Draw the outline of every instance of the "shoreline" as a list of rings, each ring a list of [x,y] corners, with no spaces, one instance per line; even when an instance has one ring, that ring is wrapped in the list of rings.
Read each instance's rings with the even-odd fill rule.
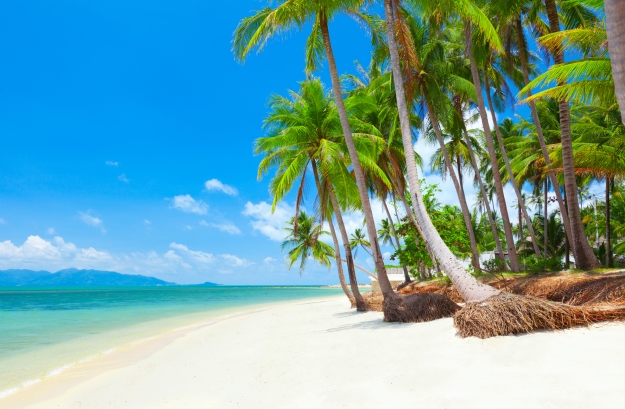
[[[90,365],[91,361],[106,360],[110,354],[161,340],[172,339],[203,327],[213,325],[221,321],[244,315],[251,314],[281,305],[311,300],[331,298],[340,296],[338,294],[307,298],[269,302],[263,302],[255,304],[228,307],[221,309],[190,313],[135,324],[128,327],[111,330],[101,336],[124,332],[133,334],[133,338],[94,353],[91,355],[79,358],[71,362],[66,362],[57,367],[51,368],[41,375],[25,380],[14,386],[0,390],[0,408],[4,408],[5,402],[15,395],[30,391],[34,387],[38,385],[83,365]],[[11,365],[16,361],[37,354],[53,353],[55,348],[62,348],[79,340],[71,340],[40,350],[33,351],[7,359],[3,363]],[[142,336],[134,333],[143,333],[147,331],[146,335]]]
[[[614,323],[585,328],[486,339],[457,337],[451,318],[416,324],[383,323],[381,312],[358,313],[351,309],[343,295],[285,302],[181,329],[143,343],[116,350],[103,357],[70,368],[60,374],[1,400],[0,408],[30,409],[65,408],[154,408],[177,407],[200,408],[289,408],[348,407],[377,408],[409,402],[429,408],[499,408],[503,406],[520,409],[526,407],[559,408],[617,407],[625,404],[625,393],[619,385],[625,371],[625,359],[620,352],[625,338],[625,323]]]

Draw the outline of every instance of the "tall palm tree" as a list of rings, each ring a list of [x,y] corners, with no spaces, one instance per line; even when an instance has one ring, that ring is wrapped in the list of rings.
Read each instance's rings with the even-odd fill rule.
[[[258,176],[261,177],[273,167],[277,168],[270,185],[274,208],[299,180],[299,186],[296,198],[296,213],[303,196],[307,171],[311,166],[319,200],[319,209],[323,219],[327,219],[331,222],[333,211],[341,235],[352,292],[359,310],[364,310],[364,301],[359,293],[353,261],[347,233],[341,212],[358,201],[358,194],[352,178],[347,168],[346,155],[341,136],[341,129],[335,105],[319,80],[311,80],[303,82],[299,93],[291,92],[291,99],[277,95],[272,97],[270,101],[271,112],[263,125],[268,135],[255,141],[255,153],[264,155],[259,166]],[[335,250],[340,281],[344,282],[339,248]],[[368,140],[363,140],[360,145],[366,145]],[[367,153],[369,149],[363,149],[363,154]],[[334,243],[338,245],[338,241],[333,238]],[[333,232],[333,223],[329,225]],[[348,297],[351,295],[344,289]]]
[[[471,66],[471,73],[477,98],[476,103],[477,103],[480,116],[491,163],[493,170],[493,177],[501,214],[504,221],[504,229],[506,237],[506,242],[512,271],[519,271],[520,267],[514,245],[513,235],[501,178],[498,168],[497,156],[489,124],[484,101],[479,71],[473,49],[473,39],[472,24],[466,21],[465,36],[466,53],[469,59]],[[496,50],[501,50],[501,46],[499,38],[494,36],[489,45]]]
[[[560,107],[561,139],[562,146],[564,181],[567,199],[567,206],[569,221],[573,238],[572,245],[574,249],[576,267],[586,270],[602,267],[600,263],[593,251],[585,235],[581,217],[579,205],[577,201],[576,194],[575,167],[573,157],[572,137],[570,127],[570,109],[568,101],[560,100]],[[549,23],[549,28],[551,33],[555,33],[560,31],[560,23],[555,0],[545,0],[546,11]],[[560,64],[564,64],[564,56],[562,48],[558,47],[551,52],[555,63]]]
[[[459,292],[467,302],[475,302],[484,300],[500,292],[492,287],[480,283],[465,270],[441,238],[431,221],[426,211],[420,187],[416,164],[414,160],[413,151],[412,136],[406,97],[404,90],[404,81],[401,70],[401,66],[396,38],[395,9],[392,0],[384,0],[384,5],[388,43],[393,75],[396,91],[396,96],[401,126],[401,132],[407,167],[407,172],[411,195],[415,209],[416,216],[422,229],[436,256]]]
[[[377,240],[375,224],[367,189],[365,176],[359,159],[342,93],[338,72],[330,38],[329,21],[338,13],[346,13],[372,28],[372,38],[374,43],[381,40],[376,35],[379,25],[375,19],[361,12],[362,0],[282,0],[274,7],[268,7],[241,21],[235,32],[234,45],[235,56],[242,61],[254,47],[261,49],[270,37],[293,28],[302,29],[306,22],[312,21],[312,32],[307,41],[307,72],[314,72],[324,53],[328,63],[332,85],[332,89],[339,115],[341,126],[352,164],[363,210],[367,223],[367,229],[380,285],[383,292],[393,292],[385,270],[384,263]]]
[[[322,225],[316,222],[314,216],[309,216],[303,211],[300,212],[295,223],[296,217],[293,217],[284,229],[288,233],[285,239],[282,243],[282,249],[290,249],[287,256],[289,263],[289,269],[299,260],[300,276],[304,271],[308,260],[311,256],[316,261],[329,269],[331,266],[330,258],[334,255],[334,250],[332,247],[320,240],[321,235],[330,234],[322,229]]]

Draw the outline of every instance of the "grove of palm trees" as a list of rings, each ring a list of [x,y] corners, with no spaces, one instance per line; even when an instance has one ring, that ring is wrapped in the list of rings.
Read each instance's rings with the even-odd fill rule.
[[[612,0],[425,0],[279,0],[242,19],[234,34],[233,49],[236,59],[244,61],[267,46],[271,38],[295,30],[309,35],[301,55],[304,74],[297,89],[270,96],[269,111],[253,150],[261,159],[257,177],[268,177],[273,206],[294,196],[295,213],[286,228],[289,235],[284,243],[290,265],[299,262],[301,273],[310,259],[330,268],[334,262],[343,291],[358,311],[382,309],[385,321],[418,322],[453,316],[459,335],[485,337],[571,327],[625,318],[625,280],[615,269],[625,267],[625,131],[625,100],[625,2]],[[342,13],[354,18],[364,30],[354,34],[371,37],[371,58],[367,66],[338,67],[332,46],[334,17]],[[381,294],[360,293],[354,259],[359,256],[371,259]],[[440,203],[440,188],[428,181],[428,175],[437,175],[453,185],[457,205]],[[393,263],[404,271],[404,283],[394,289],[387,275],[383,247],[391,250]],[[343,216],[355,212],[364,216],[363,227],[349,232]],[[374,219],[372,203],[381,203],[385,217]],[[426,143],[435,150],[432,156],[414,149]],[[325,63],[329,72],[330,84],[320,81]]]

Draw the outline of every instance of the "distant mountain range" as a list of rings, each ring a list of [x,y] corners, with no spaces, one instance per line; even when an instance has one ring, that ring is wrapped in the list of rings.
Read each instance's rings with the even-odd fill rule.
[[[27,286],[175,286],[177,284],[161,280],[156,278],[139,275],[130,275],[107,271],[70,269],[66,269],[53,273],[46,271],[37,271],[21,269],[14,269],[0,271],[0,287]],[[205,286],[217,286],[218,284],[208,282],[200,285]]]

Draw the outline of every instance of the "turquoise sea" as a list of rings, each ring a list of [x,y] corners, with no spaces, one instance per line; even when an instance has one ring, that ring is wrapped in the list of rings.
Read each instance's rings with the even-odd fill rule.
[[[341,289],[316,287],[286,287],[228,286],[208,287],[176,286],[177,287],[87,288],[0,288],[0,399],[27,385],[61,372],[70,365],[107,352],[118,347],[165,333],[178,328],[199,323],[230,314],[262,307],[270,304],[293,300],[338,295],[342,293]]]

